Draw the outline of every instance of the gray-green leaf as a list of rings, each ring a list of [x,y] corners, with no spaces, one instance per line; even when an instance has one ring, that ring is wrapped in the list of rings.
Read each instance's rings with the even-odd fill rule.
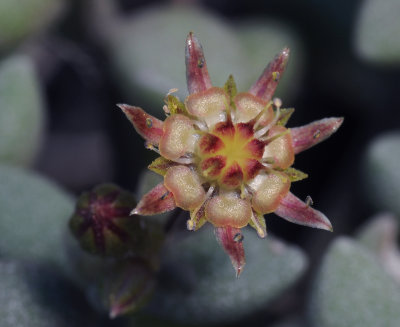
[[[355,25],[355,42],[356,50],[361,57],[369,61],[386,64],[400,64],[400,21],[399,17],[400,7],[400,1],[396,0],[362,0],[358,18]]]
[[[400,168],[399,164],[400,160],[400,131],[383,134],[372,141],[368,148],[365,160],[365,175],[364,180],[366,184],[365,189],[370,200],[373,205],[381,210],[390,211],[400,217]]]
[[[82,295],[66,280],[57,274],[52,270],[45,266],[33,264],[23,264],[15,262],[0,262],[0,327],[65,327],[98,326],[92,319],[89,306],[82,299]]]
[[[0,165],[0,256],[16,258],[27,260],[44,260],[61,265],[64,261],[64,236],[68,230],[67,221],[73,211],[74,205],[71,197],[58,187],[49,181],[37,175],[18,168]]]
[[[373,217],[365,224],[360,229],[357,234],[357,239],[367,248],[373,253],[376,254],[382,266],[385,270],[396,282],[400,284],[400,253],[397,242],[399,227],[399,223],[397,217],[389,213],[382,213]]]
[[[161,273],[164,282],[159,286],[148,310],[153,315],[182,323],[193,324],[212,324],[232,322],[258,310],[265,309],[268,303],[294,282],[304,271],[307,265],[307,259],[300,249],[290,246],[270,236],[265,239],[258,238],[255,232],[249,229],[243,230],[247,263],[239,279],[236,279],[229,258],[218,244],[211,227],[204,226],[200,231],[192,233],[182,240],[174,240],[164,254],[165,261]]]
[[[209,72],[213,85],[223,87],[226,78],[229,74],[233,75],[237,83],[239,92],[247,91],[260,75],[265,67],[284,46],[292,46],[298,48],[296,38],[291,31],[277,24],[261,23],[256,25],[247,23],[236,29],[219,17],[199,8],[171,6],[164,6],[147,9],[125,19],[122,24],[113,24],[112,28],[108,27],[105,36],[108,51],[119,80],[127,95],[133,101],[139,97],[149,105],[146,109],[161,117],[162,111],[162,99],[170,88],[179,88],[178,96],[183,100],[187,94],[185,67],[185,40],[188,33],[193,30],[203,46]],[[301,61],[301,52],[296,50],[285,77],[280,88],[280,94],[287,94],[288,86],[295,87],[299,84],[297,78],[301,75],[298,68]]]
[[[314,327],[374,327],[378,326],[397,327],[400,320],[400,289],[380,266],[376,257],[361,245],[350,239],[342,237],[336,240],[327,251],[312,291],[309,309],[309,317]]]
[[[0,63],[0,162],[22,165],[29,165],[34,159],[39,147],[42,134],[44,115],[44,104],[38,79],[34,70],[33,64],[29,58],[25,56],[13,56]]]
[[[13,45],[25,37],[34,33],[44,28],[59,15],[64,4],[64,0],[0,0],[0,48],[9,47]]]

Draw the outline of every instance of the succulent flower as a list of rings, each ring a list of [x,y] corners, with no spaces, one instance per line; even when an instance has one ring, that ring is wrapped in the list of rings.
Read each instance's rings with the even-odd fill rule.
[[[266,68],[248,92],[238,93],[232,75],[223,88],[212,86],[202,48],[196,37],[191,32],[186,39],[186,73],[189,95],[183,103],[170,92],[166,97],[164,110],[168,118],[162,121],[148,114],[140,108],[123,104],[119,105],[136,130],[146,141],[146,146],[161,155],[148,168],[164,176],[164,181],[145,194],[131,214],[152,215],[171,210],[178,207],[191,213],[186,228],[195,231],[209,221],[215,228],[216,237],[230,257],[238,277],[245,263],[244,251],[240,229],[248,225],[252,226],[262,238],[267,235],[264,214],[273,213],[291,222],[321,229],[332,230],[331,223],[324,214],[310,207],[310,201],[303,202],[290,192],[291,182],[305,179],[307,175],[291,167],[297,154],[324,140],[337,130],[344,118],[326,118],[304,126],[290,129],[284,126],[295,109],[281,109],[281,99],[271,98],[286,67],[289,56],[289,49],[283,49]]]

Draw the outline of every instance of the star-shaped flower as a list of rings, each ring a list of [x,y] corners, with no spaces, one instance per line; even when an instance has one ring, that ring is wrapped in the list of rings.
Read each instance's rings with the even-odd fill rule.
[[[307,175],[291,167],[297,154],[326,139],[340,127],[344,118],[326,118],[304,126],[290,129],[284,126],[295,109],[281,109],[281,100],[272,97],[289,58],[289,49],[283,49],[266,68],[248,92],[237,93],[235,82],[231,75],[223,88],[212,86],[202,48],[196,37],[191,32],[186,39],[186,71],[189,96],[182,102],[170,93],[166,96],[164,110],[167,116],[163,122],[139,108],[123,104],[119,105],[136,130],[146,141],[146,147],[160,153],[159,157],[148,168],[164,176],[164,181],[145,194],[132,213],[143,215],[158,214],[179,207],[190,212],[187,229],[195,231],[209,221],[215,228],[216,237],[230,257],[238,277],[245,263],[244,251],[240,229],[248,225],[252,226],[263,239],[267,235],[264,214],[273,213],[291,222],[321,229],[332,230],[331,223],[325,215],[299,199],[290,192],[291,182],[305,179]]]

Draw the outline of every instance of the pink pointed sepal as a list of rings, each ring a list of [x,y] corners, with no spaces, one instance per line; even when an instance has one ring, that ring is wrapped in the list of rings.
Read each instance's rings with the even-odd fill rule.
[[[189,94],[201,92],[206,90],[212,87],[202,47],[200,43],[196,37],[190,32],[186,40],[185,56],[186,62],[186,73],[187,83]]]
[[[240,229],[227,226],[228,227],[219,227],[215,228],[215,234],[218,241],[222,246],[230,258],[233,266],[236,272],[236,277],[239,277],[244,267],[245,263],[245,256],[243,244],[243,236]]]
[[[129,120],[133,125],[137,132],[148,142],[154,145],[158,145],[160,141],[161,137],[163,133],[163,122],[160,120],[147,113],[142,109],[138,107],[132,106],[125,104],[118,104],[117,106],[121,109]]]
[[[290,52],[289,48],[284,48],[268,65],[263,72],[259,78],[252,86],[249,91],[253,95],[266,101],[270,101],[275,91],[280,79],[284,72],[288,61]]]
[[[136,208],[132,210],[131,215],[137,214],[138,215],[152,215],[159,214],[175,209],[176,207],[175,201],[172,193],[166,189],[162,181],[142,197]]]
[[[289,192],[281,201],[278,207],[274,212],[277,215],[293,223],[315,228],[324,229],[324,230],[333,231],[332,225],[327,217],[322,213],[312,208],[309,204],[305,203],[291,193]]]
[[[343,117],[334,117],[332,118],[325,118],[300,127],[290,129],[292,136],[292,142],[295,154],[299,153],[323,141],[329,137],[336,132],[343,122]]]

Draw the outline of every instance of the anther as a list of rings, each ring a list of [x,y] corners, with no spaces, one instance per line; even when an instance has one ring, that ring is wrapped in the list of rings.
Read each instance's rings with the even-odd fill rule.
[[[169,90],[167,94],[167,96],[168,96],[174,93],[178,92],[178,88],[173,88]]]
[[[272,77],[274,82],[277,82],[278,81],[280,77],[280,73],[278,72],[272,72]]]
[[[158,153],[159,154],[160,154],[159,150],[154,146],[155,145],[151,143],[146,141],[145,144],[145,148],[149,150],[152,150]]]
[[[279,98],[274,98],[273,101],[274,106],[279,109],[282,105],[282,100]]]
[[[313,205],[313,201],[310,195],[307,195],[306,200],[305,198],[305,203],[307,206],[308,207],[312,206]]]
[[[266,126],[259,130],[254,134],[254,137],[259,139],[261,137],[273,126],[276,124],[279,119],[280,115],[280,108],[282,104],[282,103],[281,99],[277,98],[274,98],[273,100],[273,104],[276,108],[275,115],[273,121]]]
[[[215,189],[215,185],[211,185],[208,190],[206,194],[206,199],[208,199],[213,193]]]
[[[151,128],[153,125],[152,119],[150,118],[146,118],[146,126],[149,128]]]
[[[204,57],[202,57],[198,59],[198,63],[197,64],[199,68],[203,68],[205,61]]]
[[[187,229],[191,231],[194,231],[195,229],[195,223],[192,219],[188,219],[190,220],[187,220]]]
[[[170,114],[170,111],[167,105],[164,105],[162,108],[166,115],[167,113],[167,115]]]
[[[313,138],[316,139],[320,137],[321,133],[322,132],[318,129],[319,130],[315,130],[317,131],[313,134]]]
[[[163,200],[168,196],[170,192],[168,191],[162,195],[160,199]]]
[[[266,139],[262,139],[262,140],[264,143],[266,145],[276,140],[277,139],[290,133],[289,129],[286,129],[284,132],[277,134],[271,137]]]
[[[256,130],[261,122],[263,118],[263,117],[267,111],[273,103],[272,101],[269,101],[265,107],[263,109],[254,119],[255,123],[253,127],[253,130]]]
[[[233,238],[234,242],[239,243],[243,242],[244,238],[243,234],[239,233],[236,233]]]

